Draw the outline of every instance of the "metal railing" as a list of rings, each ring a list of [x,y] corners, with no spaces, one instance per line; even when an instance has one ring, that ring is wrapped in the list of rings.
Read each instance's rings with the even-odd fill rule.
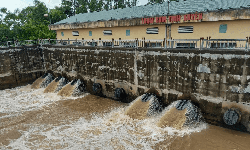
[[[167,48],[199,48],[197,42],[201,40],[198,39],[168,39],[167,42]]]
[[[201,48],[202,46],[203,50],[205,48],[211,48],[209,49],[214,48],[212,49],[220,48],[225,49],[223,48],[228,49],[244,49],[248,50],[249,48],[249,43],[250,41],[245,39],[212,39],[208,40],[204,39],[202,42]]]
[[[247,37],[247,39],[202,39],[204,38],[198,39],[173,39],[153,40],[145,39],[121,40],[122,39],[116,40],[115,39],[109,40],[77,40],[72,40],[68,39],[68,40],[46,39],[30,40],[18,41],[14,41],[0,42],[0,47],[6,47],[27,46],[39,44],[40,45],[63,45],[84,46],[89,46],[94,47],[98,46],[105,47],[129,47],[138,48],[142,47],[149,48],[172,48],[170,49],[179,48],[197,48],[201,50],[208,49],[242,49],[249,50],[250,38]]]

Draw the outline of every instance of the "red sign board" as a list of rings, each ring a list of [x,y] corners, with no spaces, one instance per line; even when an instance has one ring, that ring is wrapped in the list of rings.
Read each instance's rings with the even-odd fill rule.
[[[142,18],[142,24],[151,24],[155,22],[155,23],[159,23],[166,22],[166,16],[162,16],[164,17],[146,18]],[[197,13],[193,14],[189,14],[183,15],[183,21],[196,20],[201,20],[202,18],[202,13]],[[181,15],[177,15],[173,16],[169,16],[169,22],[180,22],[182,17]]]

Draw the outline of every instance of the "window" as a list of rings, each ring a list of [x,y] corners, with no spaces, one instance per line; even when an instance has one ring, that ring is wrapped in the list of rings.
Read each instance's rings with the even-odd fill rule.
[[[146,34],[158,34],[158,29],[159,31],[158,27],[155,27],[151,28],[147,28],[146,30]]]
[[[79,36],[79,32],[77,31],[72,31],[72,35],[75,36]]]
[[[61,36],[64,36],[64,32],[61,32]]]
[[[112,30],[104,30],[103,33],[105,35],[112,35]]]
[[[226,33],[227,29],[227,24],[221,24],[219,28],[219,33]]]
[[[179,26],[178,31],[178,33],[193,33],[193,26]]]
[[[89,31],[89,36],[92,36],[92,31]]]
[[[126,30],[126,36],[130,36],[130,30]]]

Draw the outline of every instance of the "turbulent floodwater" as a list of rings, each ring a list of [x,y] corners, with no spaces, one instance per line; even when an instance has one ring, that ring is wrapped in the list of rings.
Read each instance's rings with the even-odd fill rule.
[[[185,110],[179,111],[171,107],[166,108],[162,113],[156,116],[149,117],[145,117],[146,111],[149,104],[143,103],[138,99],[129,104],[122,103],[109,99],[98,97],[87,93],[79,97],[64,97],[70,95],[67,91],[73,91],[70,85],[60,91],[61,94],[53,93],[44,93],[44,91],[49,92],[54,91],[56,83],[52,82],[51,89],[38,88],[41,81],[37,81],[35,84],[0,91],[0,149],[18,149],[22,150],[29,149],[71,149],[75,150],[84,149],[127,150],[140,149],[144,150],[157,149],[191,149],[189,150],[198,149],[226,149],[249,149],[249,142],[250,138],[249,134],[234,131],[202,123],[198,126],[194,127],[181,127],[184,121],[183,117]],[[62,90],[67,92],[65,95]]]

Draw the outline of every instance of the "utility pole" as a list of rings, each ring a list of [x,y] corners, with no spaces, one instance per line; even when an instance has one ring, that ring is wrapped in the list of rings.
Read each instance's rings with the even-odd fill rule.
[[[169,8],[170,0],[167,0],[168,4],[168,8],[167,19],[166,17],[167,21],[166,27],[165,38],[165,44],[164,48],[166,48],[166,45],[167,41],[166,43],[167,39],[167,34],[169,36],[168,28],[169,28],[168,20],[169,12]]]
[[[50,21],[50,26],[51,24],[51,17],[49,15],[50,11],[48,7],[48,14],[44,14],[44,17],[48,17]]]

